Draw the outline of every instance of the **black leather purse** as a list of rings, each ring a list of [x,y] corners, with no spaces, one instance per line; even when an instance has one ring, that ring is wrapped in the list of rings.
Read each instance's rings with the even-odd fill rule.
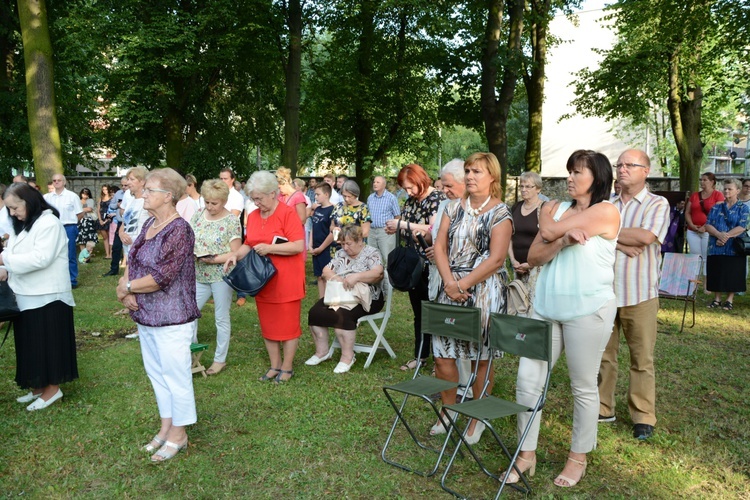
[[[420,254],[415,245],[410,227],[410,223],[407,222],[407,228],[405,236],[405,246],[401,246],[401,231],[397,231],[397,240],[396,247],[388,256],[387,268],[389,280],[394,289],[401,291],[408,291],[417,287],[422,279],[422,275],[426,260]]]
[[[275,267],[268,256],[261,256],[251,249],[249,253],[241,260],[237,263],[233,270],[222,279],[233,289],[251,296],[256,296],[268,282],[277,272]]]
[[[20,315],[20,311],[18,307],[14,293],[6,281],[0,281],[0,322],[9,322],[0,348],[3,346],[8,336],[12,321]]]
[[[739,255],[750,255],[750,235],[747,230],[738,236],[734,238],[733,244],[735,252]]]

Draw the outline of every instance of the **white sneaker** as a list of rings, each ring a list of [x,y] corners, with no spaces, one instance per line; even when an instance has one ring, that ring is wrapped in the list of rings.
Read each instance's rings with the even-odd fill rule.
[[[41,396],[41,393],[37,394],[34,394],[31,390],[29,393],[23,396],[17,398],[17,402],[22,403],[29,403],[35,400]]]
[[[63,397],[63,392],[59,389],[49,400],[45,401],[40,397],[38,398],[26,408],[28,412],[29,411],[34,411],[44,409]]]
[[[348,372],[356,361],[356,357],[353,357],[350,364],[346,364],[346,363],[340,361],[337,365],[333,371],[334,373],[339,374]]]
[[[309,366],[314,366],[319,364],[331,358],[332,355],[330,351],[325,356],[321,357],[319,357],[315,354],[306,361],[305,364]]]
[[[138,339],[139,337],[139,333],[137,332],[133,333],[132,333],[125,336],[126,339]]]

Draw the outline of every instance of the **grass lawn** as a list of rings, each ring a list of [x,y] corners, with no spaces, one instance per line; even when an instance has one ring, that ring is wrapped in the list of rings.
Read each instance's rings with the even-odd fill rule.
[[[139,342],[123,338],[135,328],[128,316],[113,316],[120,307],[113,292],[117,279],[100,277],[110,263],[97,257],[92,264],[81,266],[80,287],[74,291],[80,379],[62,387],[66,397],[46,410],[30,413],[14,399],[23,394],[14,383],[15,358],[12,334],[0,355],[0,497],[169,497],[342,498],[449,496],[440,488],[439,477],[423,478],[388,466],[379,457],[394,415],[380,388],[409,376],[397,367],[412,356],[413,340],[408,296],[396,292],[387,337],[399,358],[378,354],[371,367],[364,371],[362,355],[349,374],[333,375],[334,360],[309,368],[303,362],[315,351],[306,324],[306,312],[317,297],[317,289],[310,286],[303,308],[303,333],[292,382],[281,386],[256,381],[269,367],[252,299],[242,309],[232,305],[232,336],[226,370],[216,377],[194,379],[199,421],[189,429],[189,450],[165,464],[153,465],[139,449],[159,428],[155,398],[142,366]],[[617,422],[600,425],[598,449],[589,455],[588,475],[572,491],[554,487],[552,480],[562,468],[570,440],[572,404],[565,361],[557,365],[542,425],[537,472],[531,481],[535,496],[595,498],[750,498],[750,384],[748,380],[750,299],[738,296],[733,313],[706,310],[706,295],[701,294],[696,326],[678,335],[681,305],[663,302],[659,318],[660,335],[657,344],[658,423],[655,436],[646,443],[633,440],[625,396],[629,363],[627,347],[621,348]],[[457,465],[457,481],[474,497],[489,497],[489,485],[466,459]],[[496,363],[495,395],[513,397],[518,359],[508,357]],[[212,304],[206,305],[200,324],[199,341],[213,345],[203,358],[209,366],[215,343]],[[494,467],[503,465],[485,435],[478,449],[487,451]],[[426,434],[433,421],[429,417],[418,430]],[[513,440],[514,422],[501,428]],[[509,497],[520,496],[508,489]]]

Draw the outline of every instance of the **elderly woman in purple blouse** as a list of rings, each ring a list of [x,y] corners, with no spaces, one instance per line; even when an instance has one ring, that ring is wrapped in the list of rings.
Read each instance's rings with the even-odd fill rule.
[[[193,259],[194,234],[188,222],[177,215],[176,204],[185,192],[186,182],[176,171],[167,168],[156,170],[147,175],[143,192],[144,208],[153,216],[146,221],[131,248],[128,259],[129,265],[117,288],[118,299],[130,310],[130,315],[137,325],[145,370],[153,386],[161,419],[161,429],[143,449],[152,454],[151,461],[160,462],[171,459],[189,444],[185,426],[195,423],[197,419],[192,379],[190,345],[193,333],[192,322],[201,316],[196,303],[195,270]]]

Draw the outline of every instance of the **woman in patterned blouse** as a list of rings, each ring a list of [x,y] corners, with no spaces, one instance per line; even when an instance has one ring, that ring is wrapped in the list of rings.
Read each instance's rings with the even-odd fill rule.
[[[151,462],[161,462],[171,459],[189,444],[185,426],[196,423],[197,419],[192,380],[190,346],[193,333],[192,322],[201,316],[196,303],[196,283],[193,253],[194,234],[188,222],[180,217],[176,210],[176,203],[185,192],[186,182],[176,171],[166,168],[153,171],[146,176],[143,192],[144,208],[153,216],[144,223],[141,232],[132,244],[128,266],[117,287],[117,297],[130,311],[131,317],[137,324],[145,370],[153,386],[161,419],[161,429],[143,449],[152,454]]]
[[[334,209],[331,215],[331,225],[330,242],[327,238],[323,245],[330,243],[330,251],[332,259],[341,248],[338,242],[338,233],[344,226],[353,224],[361,227],[364,240],[366,243],[369,232],[371,221],[371,216],[368,208],[366,204],[359,200],[360,193],[360,189],[357,183],[351,179],[345,181],[341,189],[341,193],[344,201],[335,205]]]
[[[403,207],[400,219],[392,219],[386,223],[386,232],[393,235],[398,230],[406,230],[409,222],[409,227],[413,232],[414,237],[421,234],[429,245],[432,239],[430,227],[434,224],[440,202],[446,199],[445,194],[435,189],[429,176],[423,168],[416,164],[409,164],[402,168],[397,177],[399,186],[407,192],[408,197]],[[428,359],[431,349],[431,336],[425,335],[424,342],[421,342],[421,302],[429,299],[428,291],[429,261],[425,258],[425,265],[420,283],[417,287],[409,291],[410,302],[414,313],[414,333],[415,339],[414,358],[400,367],[402,371],[412,370],[416,367],[418,358],[424,362]],[[419,250],[423,257],[426,257],[422,248],[418,246]]]
[[[236,252],[242,244],[240,224],[238,218],[225,208],[229,194],[229,187],[218,178],[203,183],[201,194],[205,202],[205,208],[195,213],[190,223],[195,235],[194,253],[196,258],[196,301],[200,310],[213,295],[215,306],[215,322],[217,334],[216,347],[213,364],[205,372],[209,375],[215,375],[222,371],[225,366],[231,332],[230,312],[233,290],[223,279],[223,265],[232,252]],[[198,322],[193,323],[193,340],[197,342]]]

